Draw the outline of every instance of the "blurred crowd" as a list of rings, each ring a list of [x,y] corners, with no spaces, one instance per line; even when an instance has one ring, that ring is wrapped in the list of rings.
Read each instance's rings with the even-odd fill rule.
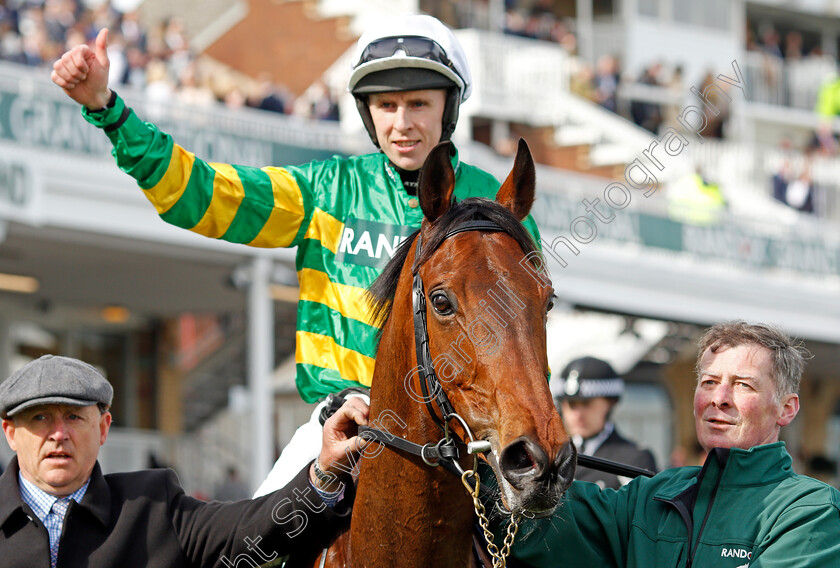
[[[623,71],[620,59],[613,55],[601,55],[593,66],[579,59],[573,65],[570,80],[570,90],[575,94],[620,115],[656,135],[665,127],[675,125],[676,116],[685,103],[685,92],[690,86],[684,83],[683,68],[679,65],[667,65],[657,61],[652,62],[636,75]],[[705,137],[722,138],[728,116],[727,101],[719,100],[716,105],[723,110],[720,114],[708,117],[707,125],[700,133]],[[703,78],[701,89],[715,80],[709,71]],[[644,92],[627,91],[626,87],[638,85],[650,89]]]
[[[577,54],[577,39],[571,29],[570,22],[566,19],[558,18],[554,11],[553,0],[538,0],[528,9],[522,9],[517,1],[506,1],[505,19],[503,26],[503,30],[506,34],[559,43],[571,54]]]
[[[825,74],[825,61],[830,60],[829,68],[834,70],[837,62],[825,55],[813,37],[803,42],[803,35],[795,29],[781,34],[771,26],[748,26],[747,50],[763,56],[764,65],[758,78],[777,89],[780,84],[787,89],[801,88],[808,95],[805,108],[813,109],[819,118],[819,124],[807,142],[797,145],[787,135],[777,142],[777,150],[783,158],[768,182],[768,190],[774,199],[802,213],[819,215],[818,200],[819,188],[812,178],[811,165],[817,156],[832,157],[840,153],[840,143],[832,125],[840,113],[840,76],[835,72]],[[637,74],[623,72],[619,58],[605,54],[592,66],[580,61],[573,71],[570,87],[574,93],[626,118],[655,134],[670,126],[676,126],[677,113],[688,104],[698,104],[695,98],[685,98],[690,84],[685,83],[682,66],[653,61]],[[730,113],[729,87],[717,82],[719,90],[711,89],[709,102],[721,112],[711,112],[708,105],[700,105],[706,115],[705,127],[699,132],[705,139],[721,139],[726,137]],[[707,92],[707,88],[716,81],[712,72],[706,72],[697,88],[698,92]],[[775,102],[792,105],[792,95],[779,88],[784,100]],[[789,70],[796,65],[801,65],[799,76]],[[802,74],[802,68],[807,72],[810,64],[810,75]],[[627,86],[637,88],[622,91]]]
[[[760,80],[773,100],[760,101],[816,110],[824,119],[809,143],[797,148],[789,139],[779,143],[783,163],[774,169],[767,182],[768,194],[789,207],[803,213],[819,214],[816,199],[817,188],[811,178],[811,160],[818,154],[836,155],[840,146],[830,127],[833,118],[840,115],[840,76],[821,85],[827,58],[822,51],[817,36],[791,29],[781,33],[765,22],[748,21],[745,35],[748,51],[765,55],[761,69],[750,68],[748,61],[742,62],[748,83]],[[730,120],[731,87],[716,81],[712,70],[707,70],[700,79],[686,77],[682,65],[653,60],[641,70],[625,70],[618,56],[605,53],[592,64],[579,57],[569,57],[569,89],[575,94],[621,116],[656,135],[668,127],[681,128],[676,119],[687,105],[699,104],[688,89],[695,86],[699,92],[709,93],[708,101],[718,112],[713,111],[708,104],[699,105],[705,114],[703,127],[698,133],[706,139],[723,139],[727,137]],[[506,34],[560,44],[570,56],[579,55],[574,19],[552,0],[505,0],[503,18],[492,22],[489,0],[421,0],[420,7],[453,27],[499,30]],[[686,176],[686,184],[697,188],[706,198],[710,192],[715,194],[713,201],[723,203],[717,183],[698,171]],[[505,140],[495,148],[502,154],[512,152],[512,140]],[[798,65],[797,73],[786,73],[788,67]],[[792,158],[801,154],[805,159]]]
[[[763,80],[772,85],[782,85],[786,104],[791,104],[792,95],[789,91],[798,87],[807,86],[809,77],[792,75],[789,70],[795,66],[805,66],[831,59],[830,72],[826,75],[823,67],[815,67],[821,71],[821,81],[812,100],[807,101],[808,106],[814,109],[819,119],[819,123],[808,143],[798,148],[787,135],[778,140],[777,146],[784,156],[782,163],[771,179],[773,198],[803,213],[816,214],[816,187],[811,174],[811,165],[815,156],[835,156],[838,152],[837,135],[833,132],[832,123],[840,113],[840,81],[834,71],[837,62],[826,56],[821,46],[819,36],[812,34],[805,36],[799,30],[791,29],[781,32],[767,22],[757,25],[748,25],[746,32],[746,48],[749,52],[763,55]],[[778,68],[784,69],[787,73],[779,73]]]
[[[241,75],[194,53],[181,20],[173,18],[150,25],[144,25],[139,11],[120,11],[109,0],[0,0],[0,60],[36,67],[49,67],[69,48],[84,43],[92,43],[101,27],[109,28],[110,81],[112,85],[124,85],[144,93],[154,103],[182,102],[193,105],[212,105],[222,103],[231,108],[249,107],[318,119],[338,120],[338,106],[327,89],[313,89],[314,95],[297,98],[282,85],[274,84],[268,75],[254,78]]]
[[[559,16],[554,0],[505,0],[503,22],[490,22],[489,2],[472,0],[422,0],[420,8],[456,28],[501,29],[505,34],[551,42],[560,44],[570,55],[578,55],[578,45],[573,18]],[[593,66],[575,57],[572,61],[570,87],[573,93],[592,101],[613,112],[620,114],[652,132],[657,132],[662,124],[668,120],[672,110],[656,104],[640,102],[631,105],[625,104],[619,99],[619,90],[622,83],[638,83],[654,87],[667,87],[679,92],[682,88],[682,68],[667,69],[660,63],[653,63],[638,77],[632,77],[623,73],[619,59],[611,55],[603,55]],[[716,124],[716,131],[722,131],[722,124]]]
[[[488,0],[420,0],[421,10],[434,16],[454,28],[472,28],[490,30],[500,30],[506,34],[558,43],[571,53],[577,53],[577,41],[571,18],[558,17],[554,0],[534,0],[526,2],[519,0],[504,0],[504,14],[501,22],[491,21],[491,14]]]
[[[144,22],[139,11],[121,11],[117,0],[0,0],[0,61],[47,68],[66,50],[81,43],[92,43],[99,29],[110,28],[111,84],[143,92],[148,102],[160,108],[172,103],[206,106],[223,104],[230,108],[250,107],[273,112],[325,120],[339,120],[338,104],[326,86],[316,85],[298,97],[266,73],[257,77],[248,77],[194,52],[182,21],[174,18],[152,23]],[[615,55],[602,55],[593,65],[577,57],[570,58],[570,89],[575,94],[614,112],[655,134],[674,124],[687,99],[682,66],[653,61],[638,73],[631,74],[622,69],[621,62]],[[573,20],[559,16],[552,0],[505,0],[503,21],[491,22],[488,1],[422,0],[421,8],[456,28],[500,29],[507,34],[560,44],[570,55],[577,55],[578,49]],[[780,63],[796,65],[826,59],[816,38],[792,29],[781,33],[770,25],[749,22],[745,33],[747,51],[764,55],[766,63],[762,79],[787,81],[777,76]],[[821,85],[812,106],[823,119],[807,147],[787,150],[804,152],[809,158],[817,153],[835,155],[840,147],[830,124],[840,113],[840,78],[835,76]],[[814,213],[813,188],[809,175],[792,174],[795,168],[781,167],[773,181],[773,196],[802,212]],[[714,103],[722,112],[708,115],[702,134],[705,138],[725,138],[729,117],[728,100],[722,95]],[[698,87],[701,92],[715,79],[709,72]],[[802,86],[791,78],[790,84]],[[803,182],[809,191],[800,189]]]
[[[762,25],[757,28],[749,25],[746,32],[746,47],[748,51],[759,52],[786,60],[794,60],[806,57],[818,57],[824,55],[821,47],[818,42],[813,45],[805,45],[802,33],[796,30],[790,30],[784,33],[784,37],[782,41],[782,34],[771,25]]]

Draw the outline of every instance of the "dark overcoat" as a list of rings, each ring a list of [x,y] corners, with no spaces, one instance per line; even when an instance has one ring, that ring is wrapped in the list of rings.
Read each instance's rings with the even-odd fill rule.
[[[348,486],[344,500],[334,509],[325,506],[307,480],[309,467],[304,469],[283,489],[257,499],[226,503],[202,501],[186,495],[173,471],[163,469],[103,475],[97,462],[86,492],[80,503],[71,503],[65,518],[57,563],[57,568],[209,567],[254,566],[297,550],[314,550],[325,545],[340,526],[349,521],[352,487]],[[50,568],[49,536],[45,527],[20,496],[18,480],[19,463],[15,456],[0,479],[0,564],[4,568]]]

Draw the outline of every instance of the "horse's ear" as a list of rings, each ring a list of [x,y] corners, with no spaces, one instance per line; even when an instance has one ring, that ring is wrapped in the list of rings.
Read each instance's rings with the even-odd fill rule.
[[[500,188],[496,196],[496,201],[508,209],[521,221],[528,215],[535,198],[535,188],[536,178],[534,162],[527,144],[524,139],[520,138],[513,168],[505,181]]]
[[[450,159],[450,142],[439,143],[428,155],[420,171],[418,183],[418,197],[420,205],[425,217],[432,223],[449,210],[455,185],[455,175]]]

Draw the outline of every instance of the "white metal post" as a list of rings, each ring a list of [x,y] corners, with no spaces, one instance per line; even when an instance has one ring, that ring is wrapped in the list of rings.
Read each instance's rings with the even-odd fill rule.
[[[10,332],[10,322],[6,317],[0,316],[0,382],[6,379],[12,372],[16,370],[11,368],[13,355],[15,346],[12,345],[12,338]]]
[[[489,31],[502,33],[504,27],[505,13],[504,0],[489,0],[488,4],[489,20]]]
[[[593,0],[576,0],[576,10],[577,30],[578,50],[584,61],[594,64],[594,53],[593,38],[594,34],[593,25]]]
[[[270,471],[274,456],[274,430],[272,418],[273,398],[271,379],[274,367],[274,315],[273,302],[269,292],[269,281],[271,273],[271,259],[258,257],[253,260],[248,297],[248,341],[247,345],[248,381],[253,406],[252,425],[253,436],[251,478],[252,489],[256,490]]]

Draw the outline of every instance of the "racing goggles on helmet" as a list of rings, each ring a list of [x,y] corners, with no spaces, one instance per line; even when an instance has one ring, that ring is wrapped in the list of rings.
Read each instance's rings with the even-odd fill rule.
[[[367,45],[360,56],[357,66],[376,60],[390,58],[398,51],[403,51],[407,56],[425,59],[433,61],[455,70],[454,66],[447,56],[445,50],[436,42],[429,38],[421,36],[393,36],[376,40]]]

